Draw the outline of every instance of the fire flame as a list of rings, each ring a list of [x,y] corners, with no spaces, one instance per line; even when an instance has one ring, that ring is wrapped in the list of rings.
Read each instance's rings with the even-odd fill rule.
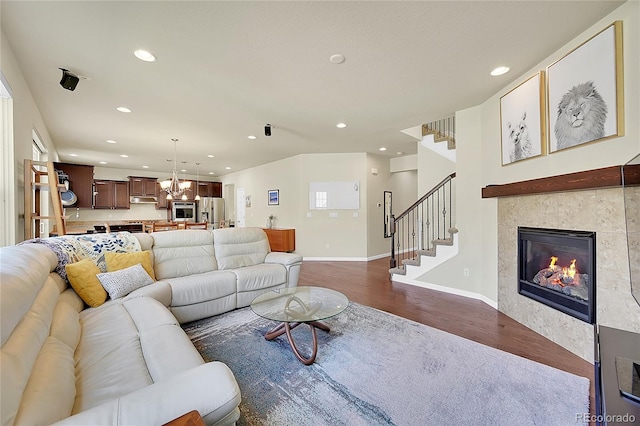
[[[553,279],[553,283],[563,286],[568,285],[577,285],[573,281],[575,275],[579,272],[576,267],[576,259],[571,260],[571,264],[567,267],[565,266],[561,268],[555,264],[558,260],[558,257],[552,256],[550,260],[549,268],[548,269],[552,272],[556,273],[556,268],[561,269],[561,274],[557,278]],[[563,282],[562,277],[567,277],[571,278],[571,282]]]
[[[568,269],[566,267],[562,269],[564,274],[569,276],[569,277],[573,278],[577,272],[575,264],[576,263],[576,259],[573,259]]]

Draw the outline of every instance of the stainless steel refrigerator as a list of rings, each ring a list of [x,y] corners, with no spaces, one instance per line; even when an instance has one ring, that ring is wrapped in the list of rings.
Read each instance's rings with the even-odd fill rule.
[[[219,228],[220,223],[224,218],[224,199],[220,198],[208,197],[202,197],[199,202],[199,216],[200,222],[207,222],[211,223],[213,228],[215,229]]]

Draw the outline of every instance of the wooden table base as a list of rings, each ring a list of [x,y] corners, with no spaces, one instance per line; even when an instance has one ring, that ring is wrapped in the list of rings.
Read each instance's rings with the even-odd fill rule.
[[[316,327],[329,333],[330,329],[327,325],[320,322],[314,321],[301,323],[299,322],[288,323],[290,322],[283,322],[274,328],[265,335],[265,339],[270,341],[285,333],[292,349],[297,358],[305,365],[311,365],[315,360],[317,353],[318,344],[316,332]],[[301,324],[308,324],[311,330],[312,337],[313,341],[312,354],[307,358],[302,355],[295,344],[291,331],[291,330]]]

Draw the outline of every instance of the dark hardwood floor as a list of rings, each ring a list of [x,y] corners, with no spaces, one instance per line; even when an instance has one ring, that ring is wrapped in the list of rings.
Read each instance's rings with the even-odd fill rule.
[[[320,286],[337,290],[345,294],[351,301],[376,308],[519,356],[581,376],[589,378],[591,384],[590,399],[591,413],[595,414],[594,375],[593,365],[493,308],[481,301],[406,284],[390,281],[388,272],[389,266],[389,257],[369,262],[330,262],[308,261],[303,262],[298,285]]]

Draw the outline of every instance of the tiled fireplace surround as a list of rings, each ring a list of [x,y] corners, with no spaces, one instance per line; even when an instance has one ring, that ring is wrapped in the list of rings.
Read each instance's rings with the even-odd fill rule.
[[[498,243],[499,247],[498,276],[499,280],[498,309],[507,315],[591,363],[594,359],[594,331],[591,325],[519,294],[517,278],[517,226],[592,231],[596,231],[596,323],[606,326],[640,332],[640,308],[631,295],[625,216],[625,205],[623,188],[593,189],[500,197],[498,201]],[[627,206],[634,214],[640,212],[640,201],[637,206]],[[640,230],[640,224],[636,220],[632,225],[639,228],[629,230],[636,235]],[[636,195],[635,200],[640,200],[640,186],[632,189]]]

